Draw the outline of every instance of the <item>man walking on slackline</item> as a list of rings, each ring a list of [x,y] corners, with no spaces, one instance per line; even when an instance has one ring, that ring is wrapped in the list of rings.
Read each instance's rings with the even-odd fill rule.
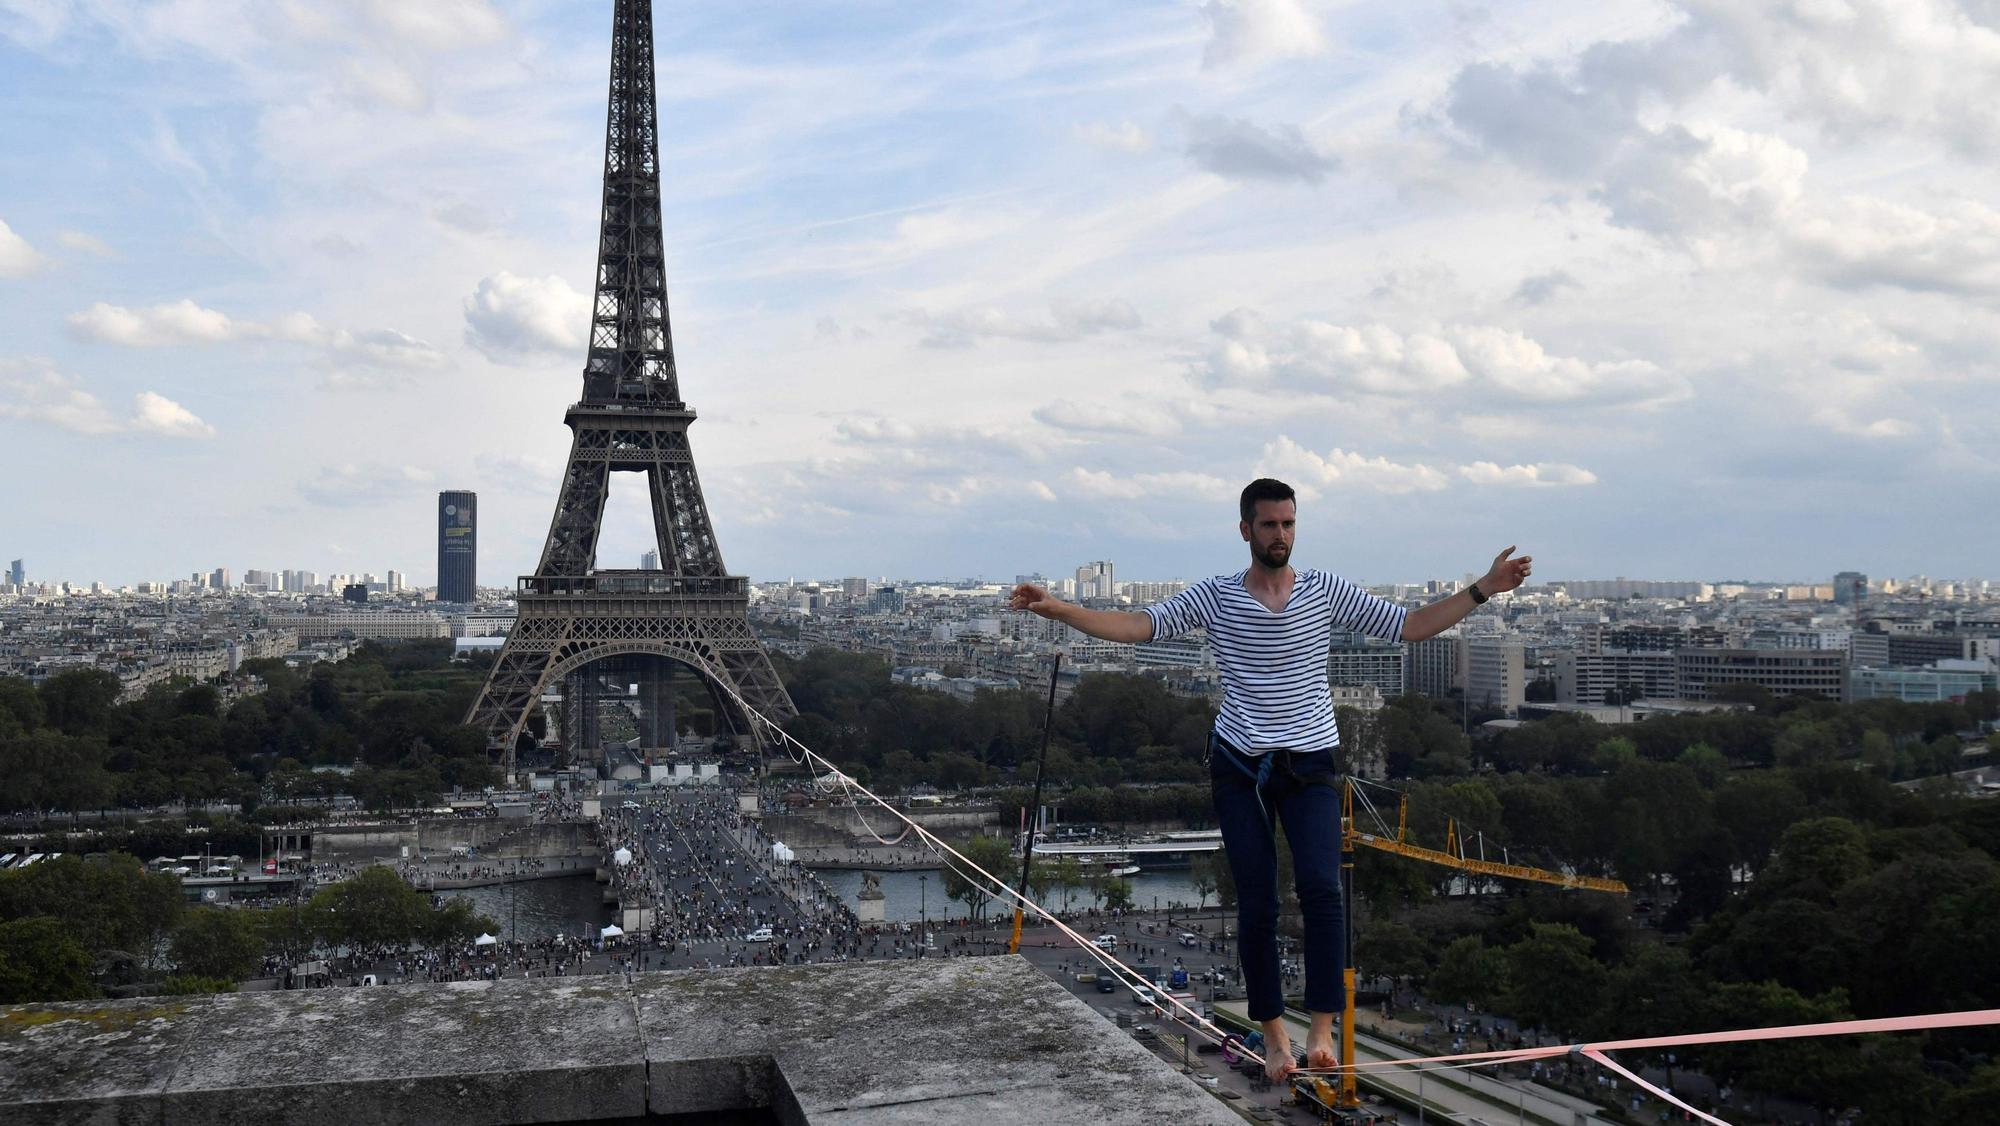
[[[1417,642],[1454,625],[1492,595],[1517,589],[1531,572],[1531,557],[1512,558],[1511,546],[1496,556],[1488,573],[1465,590],[1411,612],[1328,572],[1290,567],[1296,512],[1294,489],[1274,479],[1257,479],[1241,492],[1239,533],[1250,546],[1251,564],[1243,572],[1203,580],[1139,612],[1091,610],[1056,599],[1041,587],[1023,583],[1013,590],[1009,608],[1034,612],[1101,639],[1128,644],[1163,639],[1204,627],[1223,679],[1224,699],[1207,746],[1214,804],[1238,898],[1239,948],[1250,1016],[1264,1027],[1267,1073],[1278,1081],[1295,1066],[1284,1021],[1276,927],[1279,907],[1274,823],[1281,820],[1293,855],[1297,892],[1304,918],[1305,1004],[1312,1014],[1305,1055],[1307,1067],[1336,1067],[1331,1025],[1342,1004],[1345,929],[1340,888],[1340,798],[1334,756],[1339,739],[1327,678],[1331,634],[1337,626],[1384,638]]]

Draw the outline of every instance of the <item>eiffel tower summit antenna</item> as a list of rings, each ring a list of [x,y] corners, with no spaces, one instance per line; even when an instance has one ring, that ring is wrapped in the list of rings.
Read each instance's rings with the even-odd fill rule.
[[[764,736],[734,698],[779,721],[792,716],[795,708],[748,623],[748,579],[725,570],[687,438],[696,413],[682,401],[669,324],[662,244],[651,0],[615,0],[601,215],[591,332],[580,398],[564,415],[574,437],[547,539],[535,573],[518,579],[518,619],[466,721],[484,731],[511,783],[529,719],[548,687],[564,682],[565,743],[574,751],[595,754],[597,695],[607,673],[624,673],[617,690],[638,677],[644,700],[672,700],[659,687],[676,663],[698,672],[731,733],[763,744]],[[611,472],[646,474],[661,570],[604,570],[594,566]],[[641,718],[641,745],[672,745],[672,717],[657,709]]]

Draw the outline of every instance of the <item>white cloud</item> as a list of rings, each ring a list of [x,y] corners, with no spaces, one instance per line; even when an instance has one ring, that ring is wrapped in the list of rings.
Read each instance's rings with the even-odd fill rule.
[[[1211,25],[1211,37],[1204,50],[1203,63],[1205,70],[1258,65],[1275,59],[1312,56],[1324,53],[1328,45],[1321,25],[1302,0],[1208,0],[1200,9]]]
[[[1590,486],[1598,481],[1594,472],[1566,463],[1517,464],[1504,467],[1490,461],[1477,461],[1447,470],[1419,463],[1402,463],[1336,448],[1322,456],[1283,435],[1265,447],[1257,472],[1288,481],[1307,499],[1316,499],[1323,493],[1349,489],[1394,495],[1440,491],[1450,487],[1453,475],[1475,485],[1510,487]]]
[[[298,492],[310,503],[323,507],[342,508],[374,505],[384,500],[402,499],[433,486],[437,478],[430,471],[410,465],[395,466],[376,463],[344,463],[326,467],[314,477],[298,482]]]
[[[175,437],[212,437],[215,432],[213,427],[176,402],[150,391],[138,393],[135,399],[136,412],[131,425],[135,430]]]
[[[1226,497],[1231,490],[1227,482],[1213,475],[1196,472],[1176,472],[1125,474],[1075,467],[1064,482],[1070,491],[1081,496],[1103,499],[1138,499],[1148,497]]]
[[[1691,128],[1676,125],[1636,135],[1612,160],[1594,196],[1609,209],[1612,223],[1676,239],[1696,240],[1715,234],[1734,235],[1769,223],[1791,211],[1800,200],[1808,164],[1807,154],[1779,137],[1714,125]]]
[[[131,347],[152,347],[190,343],[212,343],[241,338],[244,328],[220,312],[200,306],[190,299],[185,299],[138,310],[99,302],[68,318],[72,330],[89,339]]]
[[[83,232],[71,230],[65,230],[58,233],[57,240],[64,247],[97,257],[112,258],[114,253],[110,246],[96,236]]]
[[[936,315],[921,311],[910,312],[907,318],[927,329],[921,342],[930,347],[965,347],[984,337],[1043,343],[1069,342],[1104,333],[1137,329],[1143,322],[1130,304],[1120,299],[1051,300],[1047,320],[1019,317],[993,306],[979,306]]]
[[[42,361],[0,361],[0,417],[48,424],[73,433],[91,436],[134,433],[173,437],[205,438],[214,436],[215,429],[176,402],[149,390],[134,396],[134,412],[125,418],[116,414],[100,399]]]
[[[46,260],[26,240],[12,230],[4,221],[0,221],[0,278],[14,278],[23,277],[40,267]]]
[[[1598,477],[1588,470],[1569,464],[1555,463],[1517,464],[1503,467],[1491,461],[1480,461],[1459,467],[1458,475],[1473,484],[1518,487],[1580,486],[1596,484]]]
[[[137,348],[247,341],[274,341],[298,344],[319,350],[332,364],[354,363],[383,368],[416,368],[440,365],[444,356],[430,344],[391,329],[355,330],[324,327],[306,312],[284,313],[269,321],[238,320],[185,298],[178,301],[137,309],[99,302],[67,318],[72,332],[86,339]]]
[[[1449,477],[1444,472],[1423,464],[1405,464],[1335,448],[1322,456],[1282,435],[1264,448],[1256,473],[1278,478],[1292,485],[1305,499],[1315,499],[1327,492],[1346,489],[1393,494],[1439,491],[1449,486]]]
[[[1803,264],[1829,284],[1849,288],[1877,285],[1920,291],[1964,294],[2000,292],[2000,211],[1978,201],[1950,201],[1934,211],[1857,195],[1801,216],[1786,226],[1782,235]]]
[[[559,276],[522,277],[503,270],[482,280],[463,303],[467,341],[494,360],[509,362],[546,354],[581,355],[588,344],[592,310],[592,297],[574,289]]]
[[[1152,148],[1153,138],[1149,132],[1135,123],[1128,120],[1114,124],[1095,122],[1077,124],[1073,128],[1075,136],[1093,146],[1135,154],[1148,152]]]
[[[1338,159],[1307,139],[1296,125],[1279,125],[1267,128],[1245,119],[1199,115],[1182,111],[1177,114],[1187,136],[1186,153],[1197,167],[1225,178],[1243,180],[1299,181],[1316,185],[1338,166]]]
[[[1591,362],[1552,354],[1521,332],[1492,326],[1460,325],[1406,333],[1381,324],[1353,326],[1312,319],[1274,326],[1252,310],[1239,309],[1211,323],[1215,338],[1195,372],[1212,386],[1280,385],[1329,395],[1435,399],[1437,391],[1463,387],[1485,401],[1529,405],[1602,405],[1658,403],[1684,398],[1690,393],[1686,382],[1642,361]]]
[[[1169,437],[1182,431],[1187,414],[1185,405],[1123,399],[1100,407],[1069,400],[1056,400],[1035,409],[1032,416],[1044,425],[1067,432],[1090,435],[1118,435],[1152,437]]]

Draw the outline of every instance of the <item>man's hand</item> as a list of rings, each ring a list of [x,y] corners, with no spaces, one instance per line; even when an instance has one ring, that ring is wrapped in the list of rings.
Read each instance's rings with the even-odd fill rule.
[[[1480,590],[1489,597],[1514,590],[1520,587],[1531,573],[1532,556],[1523,556],[1517,559],[1509,558],[1516,549],[1511,545],[1496,556],[1490,570],[1478,583]]]
[[[1008,605],[1011,610],[1027,610],[1047,619],[1055,619],[1064,603],[1050,595],[1045,588],[1030,583],[1023,583],[1016,586],[1011,594]]]

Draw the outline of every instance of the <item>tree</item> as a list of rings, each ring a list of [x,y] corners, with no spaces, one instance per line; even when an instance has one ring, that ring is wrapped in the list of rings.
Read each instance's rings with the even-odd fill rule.
[[[472,941],[483,933],[493,933],[498,927],[493,919],[477,914],[470,901],[462,898],[451,897],[425,917],[420,930],[420,939],[425,945],[437,949],[459,946]]]
[[[40,916],[57,919],[76,942],[93,955],[116,949],[150,957],[160,938],[170,930],[185,906],[179,881],[172,876],[146,873],[134,857],[116,852],[103,863],[86,863],[75,856],[64,856],[27,868],[0,873],[0,921]]]
[[[1466,935],[1447,945],[1425,983],[1425,991],[1431,999],[1443,1002],[1489,1006],[1506,991],[1507,961],[1502,951],[1489,948],[1478,935]]]
[[[1507,987],[1503,1008],[1522,1024],[1569,1032],[1582,1028],[1596,1015],[1608,972],[1592,955],[1590,940],[1572,926],[1536,923],[1528,936],[1505,950]]]
[[[27,1002],[85,1000],[99,996],[92,979],[90,955],[60,921],[46,916],[0,922],[0,1004],[17,1004]]]
[[[1190,883],[1199,896],[1198,909],[1205,909],[1206,899],[1217,891],[1218,885],[1216,869],[1223,862],[1220,850],[1210,852],[1196,855],[1192,860],[1190,866]]]
[[[70,669],[44,680],[37,691],[44,709],[47,724],[67,734],[76,735],[106,730],[110,724],[113,707],[122,689],[118,677],[110,672],[96,669]]]
[[[1621,1039],[1668,1035],[1701,1025],[1704,982],[1683,949],[1648,943],[1638,948],[1628,959],[1611,970],[1601,991],[1599,1012],[1587,1029],[1593,1039]]]
[[[266,950],[264,927],[255,916],[244,910],[210,907],[188,910],[175,929],[171,943],[171,955],[179,974],[234,982],[253,976],[260,967]]]
[[[1429,968],[1431,951],[1428,943],[1413,929],[1405,924],[1381,919],[1371,921],[1356,940],[1354,955],[1357,972],[1400,979],[1414,979],[1422,977]]]
[[[1762,868],[1784,832],[1805,814],[1806,798],[1788,777],[1768,771],[1731,778],[1715,790],[1713,800],[1714,813],[1719,824],[1734,844],[1737,862],[1754,872]]]
[[[1132,906],[1133,894],[1133,885],[1131,880],[1123,877],[1112,877],[1102,883],[1101,896],[1106,908],[1113,910],[1123,910]]]
[[[943,872],[943,886],[948,899],[963,902],[970,916],[976,919],[983,918],[995,895],[1001,895],[1001,883],[988,881],[971,870],[962,871],[958,865],[947,863]],[[1009,886],[1019,878],[1009,843],[999,837],[980,834],[956,846],[967,859]]]
[[[331,943],[357,950],[379,951],[404,948],[420,936],[429,908],[424,898],[387,867],[371,866],[349,879],[317,892],[309,903],[315,931]]]

